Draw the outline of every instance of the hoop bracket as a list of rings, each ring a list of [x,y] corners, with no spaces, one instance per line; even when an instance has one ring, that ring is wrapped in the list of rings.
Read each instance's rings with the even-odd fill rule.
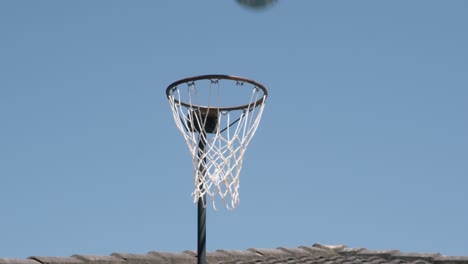
[[[188,120],[187,124],[189,129],[193,132],[201,133],[202,131],[206,133],[214,133],[218,127],[219,109],[215,108],[198,108],[189,112]]]

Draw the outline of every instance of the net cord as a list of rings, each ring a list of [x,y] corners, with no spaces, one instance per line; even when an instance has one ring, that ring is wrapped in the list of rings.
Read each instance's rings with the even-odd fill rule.
[[[256,131],[262,115],[265,104],[265,94],[260,105],[256,104],[260,95],[257,87],[253,88],[248,107],[244,110],[232,111],[226,111],[219,113],[218,123],[215,132],[210,136],[206,133],[198,133],[188,124],[199,124],[204,127],[208,119],[208,113],[203,117],[197,114],[190,114],[190,112],[199,109],[198,91],[195,82],[187,84],[187,102],[190,107],[185,106],[176,102],[181,102],[180,88],[175,87],[169,97],[169,101],[175,122],[177,127],[182,133],[191,153],[194,172],[194,179],[195,189],[192,194],[195,203],[201,198],[205,206],[204,194],[208,195],[216,210],[216,201],[215,196],[219,196],[229,209],[235,208],[239,203],[239,177],[246,148]],[[215,102],[219,105],[220,101],[220,90],[219,81],[215,82],[211,81],[210,86],[208,108],[212,107],[211,100],[213,84],[217,89]],[[199,153],[198,144],[200,140],[206,141],[204,153]],[[234,113],[240,115],[231,122]],[[204,167],[204,173],[199,172],[200,167]],[[228,124],[222,130],[221,124]]]

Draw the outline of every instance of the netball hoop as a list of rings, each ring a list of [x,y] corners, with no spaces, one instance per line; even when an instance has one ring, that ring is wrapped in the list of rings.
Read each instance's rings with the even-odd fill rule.
[[[206,197],[208,196],[214,207],[219,199],[223,201],[228,209],[235,208],[239,203],[239,177],[245,152],[248,145],[256,131],[262,115],[268,93],[266,88],[260,83],[241,77],[225,75],[204,75],[184,79],[174,82],[167,87],[166,92],[176,125],[183,135],[191,153],[194,172],[195,189],[192,195],[194,202],[201,201],[204,207],[206,206]]]

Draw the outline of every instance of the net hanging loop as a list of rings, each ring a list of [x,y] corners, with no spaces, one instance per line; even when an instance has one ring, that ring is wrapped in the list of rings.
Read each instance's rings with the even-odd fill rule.
[[[166,92],[176,125],[183,136],[191,153],[194,172],[194,190],[192,194],[194,203],[202,199],[204,207],[209,199],[215,208],[218,201],[222,201],[229,210],[239,205],[239,178],[246,149],[257,129],[261,119],[268,93],[265,87],[259,83],[242,77],[226,75],[203,75],[183,79],[175,82],[167,87]],[[182,84],[187,84],[186,93],[178,87]]]

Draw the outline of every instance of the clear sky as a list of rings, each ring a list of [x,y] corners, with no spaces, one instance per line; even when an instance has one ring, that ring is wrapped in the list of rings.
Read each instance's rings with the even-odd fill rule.
[[[282,1],[265,11],[253,12],[230,0],[182,1],[0,1],[0,257],[67,256],[74,254],[110,254],[114,252],[145,253],[152,250],[177,252],[196,248],[196,205],[192,203],[193,177],[191,159],[184,139],[175,126],[165,94],[166,86],[181,78],[203,74],[228,74],[244,76],[264,84],[270,93],[261,124],[247,151],[241,176],[240,205],[235,211],[209,209],[207,217],[207,250],[290,247],[316,243],[337,244],[374,249],[397,249],[407,252],[439,252],[446,255],[468,255],[468,0],[441,1],[424,0],[360,1],[309,0]]]

